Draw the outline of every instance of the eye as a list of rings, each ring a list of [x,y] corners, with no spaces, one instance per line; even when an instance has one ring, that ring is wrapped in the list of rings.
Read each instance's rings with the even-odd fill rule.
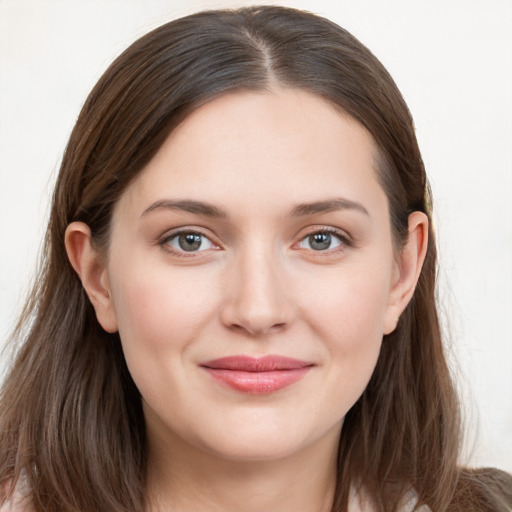
[[[188,252],[188,253],[205,251],[205,250],[218,248],[217,246],[203,234],[191,231],[182,231],[172,235],[163,240],[162,244],[174,252]]]
[[[346,239],[343,235],[327,230],[319,230],[308,235],[301,240],[298,244],[299,248],[317,251],[325,251],[334,249],[344,245],[349,245]]]

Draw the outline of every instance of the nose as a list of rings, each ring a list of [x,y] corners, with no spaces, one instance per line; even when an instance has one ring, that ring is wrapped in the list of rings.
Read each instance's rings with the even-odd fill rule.
[[[287,329],[294,317],[295,310],[284,272],[278,258],[270,251],[259,251],[253,250],[239,256],[228,273],[226,287],[227,291],[222,313],[222,323],[230,329],[242,332],[253,337],[260,337]]]

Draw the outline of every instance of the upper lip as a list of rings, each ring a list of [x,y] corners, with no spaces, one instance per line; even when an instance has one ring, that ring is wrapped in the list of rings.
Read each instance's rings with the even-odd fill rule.
[[[255,372],[266,372],[284,370],[292,370],[312,366],[312,363],[284,356],[276,355],[268,355],[261,357],[253,357],[241,355],[229,356],[211,360],[200,364],[200,366],[212,369],[220,369],[236,371]]]

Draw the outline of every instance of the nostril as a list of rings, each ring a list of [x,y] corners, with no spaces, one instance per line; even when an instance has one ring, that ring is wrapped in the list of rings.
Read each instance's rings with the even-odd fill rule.
[[[285,323],[277,323],[270,328],[273,330],[281,330],[285,329],[287,324]]]
[[[241,325],[243,324],[234,323],[228,326],[230,329],[238,333],[239,333],[254,337],[263,336],[276,333],[285,330],[288,323],[282,322],[267,326],[260,326],[247,324]]]
[[[238,324],[232,324],[228,327],[233,330],[239,332],[245,332],[248,330],[242,326]]]

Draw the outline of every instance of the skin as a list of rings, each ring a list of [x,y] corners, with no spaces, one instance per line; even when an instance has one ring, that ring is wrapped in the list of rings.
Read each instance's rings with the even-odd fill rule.
[[[152,161],[127,188],[115,208],[107,257],[94,251],[87,225],[73,222],[66,232],[66,245],[71,262],[80,277],[105,331],[119,332],[130,372],[142,395],[149,442],[149,489],[151,510],[288,511],[331,510],[336,470],[335,455],[344,416],[366,387],[377,361],[383,335],[392,331],[413,293],[426,249],[427,218],[417,211],[409,217],[409,240],[399,254],[395,249],[390,227],[387,197],[377,179],[372,138],[362,126],[323,100],[304,91],[277,88],[267,93],[232,92],[200,107],[173,132]],[[311,368],[300,381],[273,393],[254,394],[237,391],[214,380],[200,365],[212,359],[235,355],[263,356],[271,353],[309,362]],[[183,210],[167,203],[186,200],[209,204],[222,212]],[[184,251],[177,235],[181,231],[200,234],[198,250]],[[331,241],[321,246],[310,236],[315,233]],[[327,201],[337,200],[325,210]]]

